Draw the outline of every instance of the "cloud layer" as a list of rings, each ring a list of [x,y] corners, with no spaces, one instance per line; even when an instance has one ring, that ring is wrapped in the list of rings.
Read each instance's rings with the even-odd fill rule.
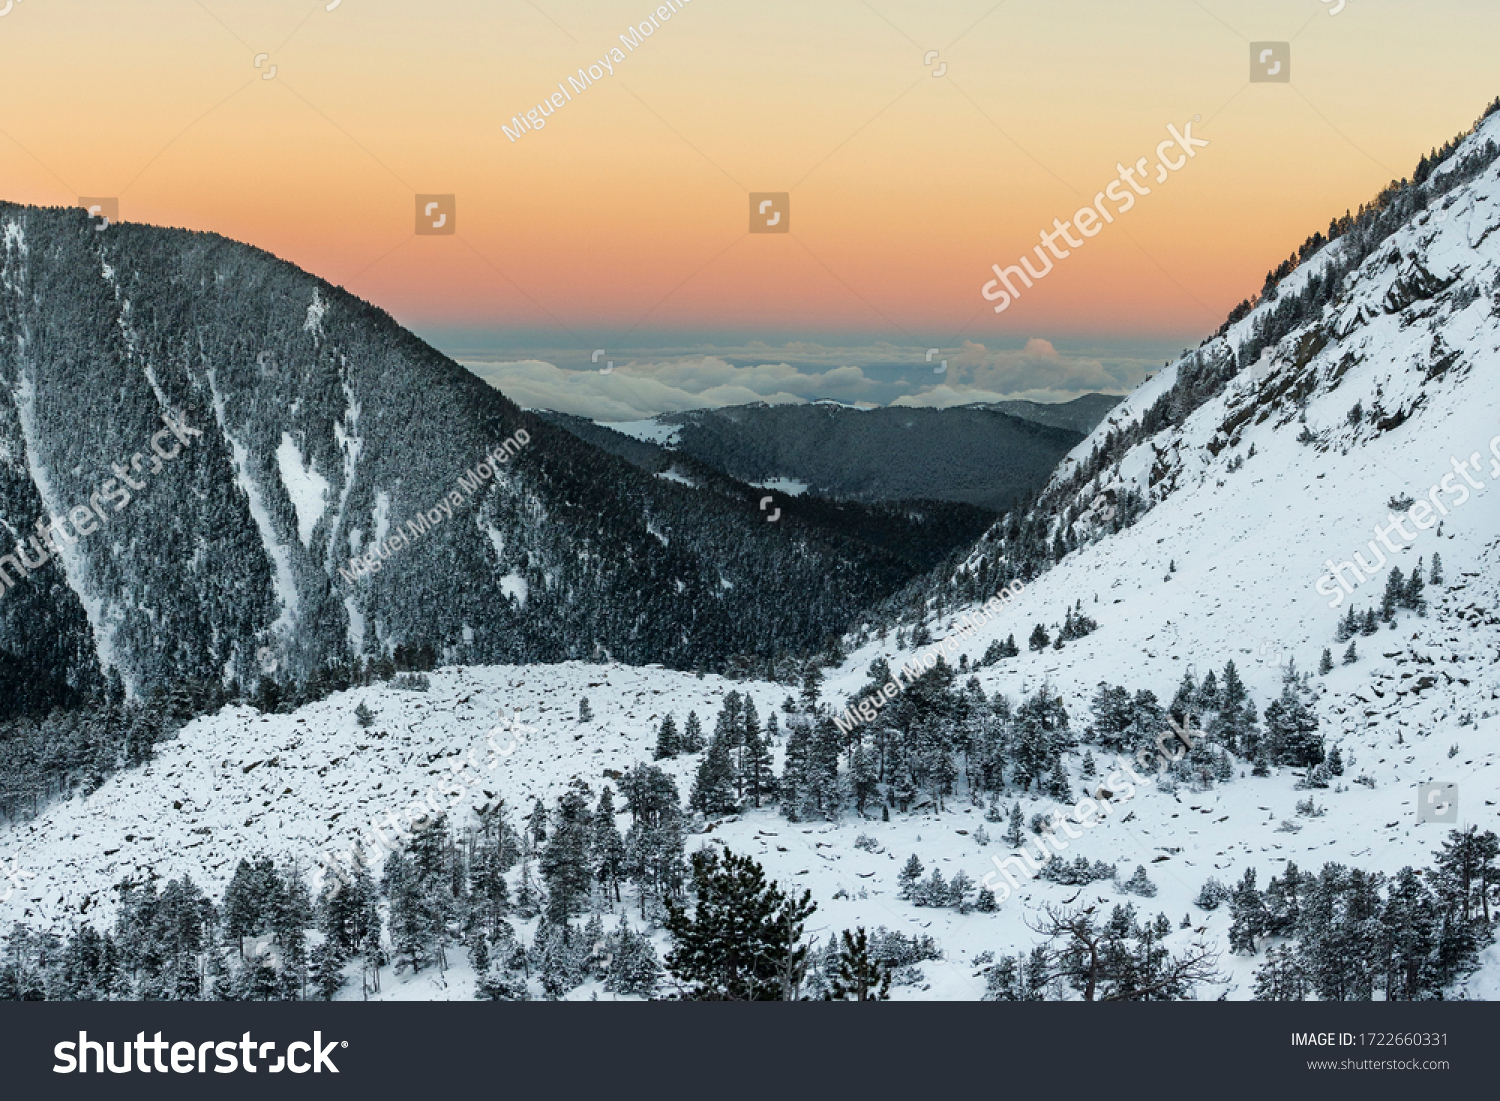
[[[663,413],[762,402],[777,404],[832,399],[848,403],[941,407],[1018,398],[1044,402],[1066,401],[1088,392],[1125,393],[1158,367],[1165,355],[1144,349],[1060,351],[1049,341],[1035,337],[1019,349],[994,349],[968,341],[958,351],[941,351],[928,362],[925,350],[903,349],[884,344],[863,348],[833,348],[805,342],[772,349],[761,344],[694,355],[612,355],[613,369],[601,370],[610,360],[601,356],[599,367],[562,367],[553,360],[576,357],[544,354],[531,358],[457,356],[458,361],[522,406],[568,413],[600,421],[632,421]]]

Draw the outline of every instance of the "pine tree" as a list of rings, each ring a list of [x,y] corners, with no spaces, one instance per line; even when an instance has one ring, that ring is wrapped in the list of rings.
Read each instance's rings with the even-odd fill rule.
[[[838,952],[825,999],[841,1001],[875,1001],[888,1000],[891,981],[890,970],[871,956],[866,931],[860,926],[853,935],[846,929],[840,934]]]
[[[727,737],[716,734],[699,766],[689,800],[689,806],[708,815],[731,813],[737,809],[735,772]]]
[[[354,714],[356,721],[361,728],[367,728],[372,725],[376,717],[374,712],[369,709],[365,702],[361,701],[356,708]]]
[[[695,711],[690,711],[685,724],[680,744],[680,753],[696,753],[702,750],[705,744],[700,722]]]
[[[1131,877],[1122,885],[1122,889],[1127,893],[1145,897],[1155,897],[1158,888],[1150,880],[1143,865],[1137,865]]]
[[[1409,577],[1404,590],[1402,602],[1404,606],[1417,612],[1419,616],[1426,616],[1427,604],[1423,590],[1422,562],[1419,558]]]
[[[471,906],[470,918],[473,926],[484,940],[495,941],[506,927],[505,918],[510,908],[510,898],[500,840],[485,836],[480,839],[469,862],[469,895]],[[482,972],[485,968],[476,964],[476,972]]]
[[[1231,659],[1226,664],[1219,694],[1219,708],[1206,728],[1208,737],[1243,757],[1253,758],[1258,744],[1258,732],[1256,728],[1256,708]],[[1154,740],[1155,732],[1147,732]]]
[[[688,997],[697,1000],[795,1000],[805,973],[809,949],[801,943],[806,919],[817,909],[806,890],[799,899],[766,879],[760,866],[749,857],[700,849],[692,855],[693,890],[697,902],[692,914],[669,900],[666,927],[674,943],[665,965],[678,981],[689,985]]]
[[[590,791],[581,780],[575,778],[569,788],[559,799],[550,839],[540,857],[540,871],[547,887],[546,919],[561,930],[564,940],[568,939],[567,927],[570,920],[581,912],[586,903],[594,876],[590,859],[591,817],[588,804]]]
[[[1097,764],[1092,754],[1091,750],[1086,750],[1080,767],[1080,776],[1084,779],[1092,779],[1097,777]]]
[[[1402,573],[1399,566],[1393,566],[1388,578],[1382,600],[1380,618],[1386,622],[1390,622],[1394,619],[1396,608],[1402,604],[1405,594],[1405,587]]]
[[[824,678],[821,669],[814,665],[808,667],[804,675],[801,696],[801,704],[804,710],[811,712],[817,709],[821,696],[822,686]]]
[[[579,710],[578,721],[581,723],[588,723],[592,721],[593,717],[593,713],[587,697],[581,697],[579,703]]]
[[[1355,643],[1351,640],[1342,657],[1342,664],[1347,665],[1354,664],[1358,659]]]
[[[387,856],[382,877],[382,889],[389,901],[389,918],[391,945],[398,958],[403,956],[414,973],[420,971],[423,965],[433,961],[435,944],[440,933],[438,912],[416,871],[414,863],[408,855],[398,851]]]
[[[621,793],[633,821],[625,836],[626,872],[639,889],[641,918],[646,919],[648,898],[658,903],[677,894],[681,888],[684,829],[678,791],[672,778],[656,766],[638,765],[625,774],[621,781]]]
[[[1294,767],[1311,767],[1321,763],[1325,755],[1323,738],[1318,732],[1318,719],[1295,676],[1288,676],[1283,685],[1282,696],[1266,706],[1265,719],[1269,754],[1274,762],[1288,764]]]
[[[1254,972],[1253,999],[1259,1001],[1305,1001],[1308,990],[1308,984],[1300,962],[1290,946],[1271,945],[1266,951],[1266,962]]]
[[[528,826],[528,834],[533,845],[538,846],[544,842],[547,836],[548,814],[545,806],[540,797],[535,797],[532,810],[526,818]]]
[[[679,751],[679,738],[674,718],[670,713],[665,716],[659,729],[654,756],[658,760],[675,758]]]
[[[1443,579],[1441,559],[1439,554],[1434,552],[1429,580],[1429,584],[1436,586],[1443,584]]]
[[[1002,838],[1005,844],[1013,848],[1018,848],[1025,842],[1024,823],[1024,815],[1018,801],[1013,804],[1008,817],[1007,829]]]
[[[341,951],[334,944],[325,941],[313,948],[311,957],[313,982],[320,998],[330,1002],[347,981],[343,969],[346,961]]]
[[[1185,723],[1189,717],[1196,715],[1198,710],[1197,697],[1197,688],[1192,670],[1188,669],[1184,673],[1183,678],[1168,709],[1168,713],[1180,724]]]
[[[1060,803],[1067,803],[1072,801],[1072,795],[1067,773],[1060,759],[1051,771],[1045,778],[1042,785],[1044,795]]]
[[[920,860],[916,854],[912,854],[898,876],[898,897],[908,901],[915,901],[918,896],[923,872],[923,867]]]
[[[1324,648],[1320,657],[1318,669],[1319,675],[1325,675],[1329,673],[1334,669],[1330,648]]]
[[[626,856],[625,843],[617,827],[612,788],[605,786],[592,816],[593,832],[590,846],[595,878],[604,891],[607,900],[612,893],[614,902],[621,902],[620,881],[625,874]]]
[[[747,720],[741,760],[740,779],[744,794],[750,798],[754,806],[759,808],[764,798],[774,798],[776,791],[773,756],[769,746],[762,738],[758,730],[758,724],[754,722],[753,706],[747,706]]]
[[[1378,630],[1378,624],[1376,610],[1373,608],[1367,610],[1363,618],[1360,629],[1360,634],[1364,636],[1372,636],[1376,634]]]
[[[1442,986],[1441,967],[1440,930],[1444,920],[1433,894],[1409,865],[1398,873],[1389,888],[1379,917],[1383,933],[1380,951],[1386,962],[1383,986],[1388,1001],[1415,1000],[1429,996]]]
[[[796,718],[790,722],[782,775],[779,786],[782,813],[791,821],[797,821],[809,786],[809,771],[811,767],[812,749],[810,727],[805,719]]]
[[[1229,935],[1229,949],[1233,953],[1254,955],[1257,950],[1257,938],[1263,935],[1266,922],[1266,907],[1256,887],[1256,876],[1255,869],[1247,869],[1239,885],[1235,888],[1230,900],[1232,919]]]
[[[862,743],[856,743],[850,754],[849,781],[854,794],[857,814],[863,815],[866,804],[876,792],[878,784],[878,769],[874,754],[866,750]]]
[[[945,878],[938,867],[934,867],[928,880],[916,889],[913,900],[917,905],[938,908],[946,907],[949,902],[949,892]]]
[[[1029,649],[1035,652],[1044,650],[1051,644],[1051,638],[1042,623],[1036,623],[1028,642]]]

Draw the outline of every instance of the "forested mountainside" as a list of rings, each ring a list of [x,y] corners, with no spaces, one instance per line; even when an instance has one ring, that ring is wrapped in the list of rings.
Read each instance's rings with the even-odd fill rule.
[[[265,252],[215,235],[129,224],[98,225],[81,210],[0,205],[0,557],[9,585],[0,600],[0,696],[7,712],[37,710],[99,692],[114,672],[131,692],[175,678],[247,685],[266,675],[302,680],[327,665],[421,646],[446,662],[553,661],[606,649],[623,660],[714,667],[732,656],[806,652],[909,575],[909,568],[877,549],[788,521],[769,525],[757,511],[644,473],[531,415],[402,328],[382,311]],[[471,491],[458,484],[508,438],[520,452]],[[347,581],[339,571],[406,532],[379,572]],[[424,515],[437,519],[425,533],[410,532]]]
[[[801,491],[787,492],[783,480],[769,480],[764,487],[742,482],[697,457],[645,438],[638,438],[584,418],[540,409],[537,415],[572,432],[585,441],[622,458],[645,471],[733,499],[753,511],[772,495],[763,513],[788,516],[837,538],[864,543],[899,559],[914,577],[929,573],[957,551],[965,550],[999,518],[993,510],[953,500],[878,501],[836,500]]]
[[[802,405],[747,405],[664,414],[647,423],[676,451],[694,457],[735,478],[752,484],[780,479],[803,483],[809,492],[826,497],[872,502],[926,499],[967,503],[997,511],[1030,499],[1083,433],[1014,415],[993,406],[977,405],[940,409],[904,407],[858,409],[828,401]]]

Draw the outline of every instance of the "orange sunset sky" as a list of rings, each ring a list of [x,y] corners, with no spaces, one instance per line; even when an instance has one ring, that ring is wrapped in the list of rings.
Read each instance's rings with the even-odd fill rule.
[[[1419,155],[1468,126],[1500,89],[1500,5],[1491,0],[1140,0],[688,0],[606,76],[513,143],[501,127],[621,43],[619,36],[656,10],[650,0],[337,0],[115,0],[11,0],[0,24],[0,197],[29,204],[71,204],[80,196],[118,196],[123,219],[210,230],[266,248],[376,303],[442,347],[588,348],[742,341],[1007,347],[1132,342],[1151,348],[1196,343],[1306,235],[1411,170]],[[979,294],[994,262],[1012,263],[1056,217],[1067,218],[1129,164],[1192,118],[1208,147],[997,317]],[[790,192],[790,234],[747,234],[750,192]],[[415,193],[456,195],[456,235],[414,236]],[[1249,83],[1251,40],[1291,42],[1290,83]]]

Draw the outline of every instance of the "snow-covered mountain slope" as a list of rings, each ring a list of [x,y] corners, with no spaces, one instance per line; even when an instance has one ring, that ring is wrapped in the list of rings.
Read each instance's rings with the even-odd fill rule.
[[[1227,954],[1228,908],[1205,912],[1192,902],[1210,876],[1230,885],[1254,867],[1262,884],[1292,861],[1311,872],[1330,861],[1381,872],[1428,865],[1451,826],[1418,820],[1418,783],[1456,783],[1458,825],[1495,829],[1500,786],[1500,441],[1500,162],[1464,161],[1500,137],[1500,115],[1492,115],[1403,202],[1411,211],[1376,239],[1353,231],[1313,251],[1261,303],[1125,401],[1053,478],[1049,517],[1083,525],[1081,544],[1038,573],[1001,539],[975,549],[993,591],[1024,571],[1027,584],[1010,606],[946,652],[949,663],[973,665],[993,642],[1059,622],[1078,602],[1099,628],[1056,649],[1027,650],[974,673],[984,691],[1018,701],[1045,687],[1061,698],[1077,733],[1090,722],[1089,702],[1101,680],[1169,698],[1189,668],[1199,676],[1234,659],[1259,710],[1279,694],[1287,658],[1312,671],[1348,606],[1378,607],[1388,570],[1442,559],[1443,583],[1428,586],[1426,616],[1403,610],[1374,634],[1355,636],[1359,659],[1311,679],[1320,731],[1346,762],[1341,783],[1308,793],[1289,767],[1258,778],[1239,760],[1232,779],[1201,791],[1144,787],[1067,851],[1115,865],[1121,882],[1142,865],[1158,892],[1131,896],[1106,878],[1080,888],[1029,879],[993,914],[918,907],[897,898],[897,875],[907,858],[979,881],[1012,851],[963,795],[883,821],[845,809],[835,821],[790,823],[774,809],[742,812],[691,836],[688,847],[722,844],[755,857],[778,882],[810,888],[819,908],[808,928],[822,943],[843,928],[881,926],[935,937],[945,956],[922,964],[923,981],[895,988],[897,998],[975,998],[984,990],[983,955],[1024,952],[1040,939],[1028,926],[1043,904],[1132,902],[1143,916],[1166,913],[1175,950],[1199,934],[1221,950],[1225,984],[1200,987],[1198,997],[1247,998],[1257,958]],[[63,930],[80,917],[108,917],[116,883],[186,873],[217,895],[238,858],[263,852],[313,867],[319,853],[407,802],[484,739],[503,707],[536,730],[491,772],[476,796],[524,808],[538,795],[551,803],[575,775],[597,789],[612,771],[648,759],[661,716],[696,710],[708,727],[730,687],[749,692],[765,715],[789,689],[657,669],[568,664],[440,670],[425,695],[385,686],[342,693],[286,716],[230,710],[194,721],[146,769],[118,774],[90,797],[77,796],[0,835],[0,859],[33,877],[0,906],[0,917]],[[878,657],[900,667],[913,652],[864,632],[824,683],[824,701],[841,708]],[[1077,513],[1097,497],[1124,506],[1133,489],[1132,526],[1094,540]],[[1324,576],[1358,552],[1381,565],[1348,595]],[[1500,958],[1491,950],[1462,993],[1500,998]],[[456,969],[446,992],[423,982],[387,987],[388,996],[468,996]],[[926,625],[941,645],[965,609],[953,598]],[[1411,516],[1410,538],[1386,528],[1390,548],[1371,532],[1397,512]],[[698,756],[663,763],[686,795]],[[1026,817],[1064,807],[1031,794],[1018,796]],[[370,732],[353,722],[360,699],[378,714]],[[1303,296],[1335,271],[1339,280],[1325,300]],[[1080,777],[1082,746],[1064,758],[1071,777]],[[594,722],[577,722],[578,697],[592,702]],[[1134,424],[1150,432],[1112,453]],[[1297,814],[1309,795],[1323,814]]]

